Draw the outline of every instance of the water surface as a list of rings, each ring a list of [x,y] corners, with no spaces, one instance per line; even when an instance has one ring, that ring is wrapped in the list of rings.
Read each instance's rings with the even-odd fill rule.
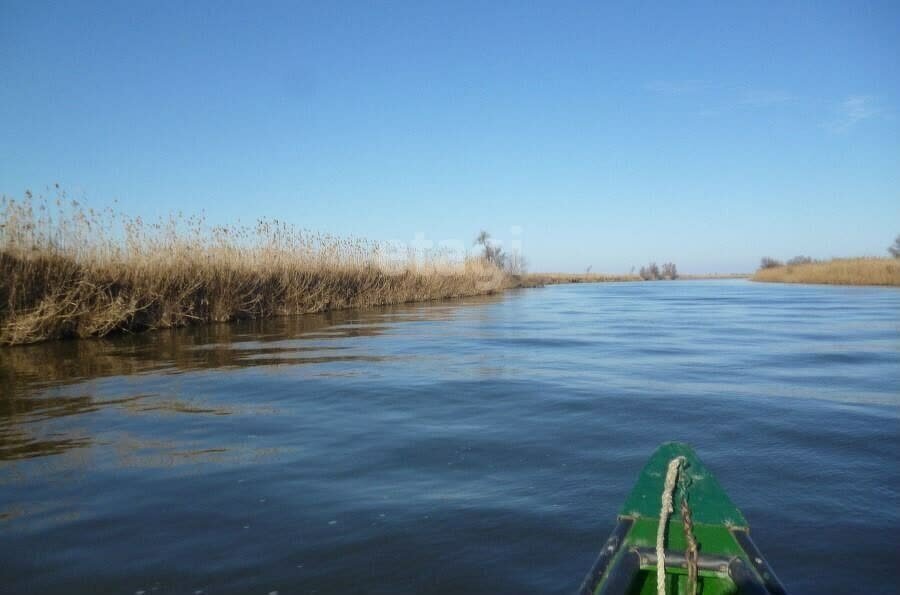
[[[478,299],[197,328],[0,350],[0,582],[3,593],[571,593],[576,589],[614,523],[615,515],[643,463],[660,441],[690,441],[749,519],[755,540],[792,593],[894,593],[900,536],[900,292],[895,289],[820,287],[695,281],[557,286]]]

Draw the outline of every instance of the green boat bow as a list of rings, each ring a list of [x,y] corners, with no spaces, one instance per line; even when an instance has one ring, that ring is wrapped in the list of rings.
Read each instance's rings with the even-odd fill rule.
[[[666,443],[659,447],[645,466],[619,513],[617,524],[579,590],[582,595],[657,594],[659,587],[657,573],[657,546],[663,547],[664,574],[660,577],[665,593],[713,595],[738,594],[781,595],[785,590],[749,536],[749,526],[745,518],[689,446],[679,443]],[[677,482],[669,485],[672,504],[671,513],[659,536],[660,517],[667,472],[675,480],[669,465],[677,472]]]

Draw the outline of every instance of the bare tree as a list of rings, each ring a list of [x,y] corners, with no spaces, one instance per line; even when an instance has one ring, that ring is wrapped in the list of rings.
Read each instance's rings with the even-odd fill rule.
[[[662,278],[673,280],[678,279],[677,266],[673,263],[669,262],[664,264],[662,268]]]
[[[761,258],[760,269],[768,269],[783,266],[782,262],[768,256]]]
[[[481,230],[476,237],[474,243],[483,247],[483,256],[486,261],[498,267],[503,268],[506,257],[499,245],[493,242],[489,233],[485,230]]]

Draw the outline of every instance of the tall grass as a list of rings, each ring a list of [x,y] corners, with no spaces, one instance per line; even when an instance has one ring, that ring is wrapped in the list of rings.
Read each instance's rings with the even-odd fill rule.
[[[50,201],[27,194],[23,201],[3,197],[0,206],[0,344],[19,344],[66,337],[102,336],[112,332],[176,327],[194,323],[298,314],[335,309],[459,297],[489,293],[502,289],[508,278],[501,270],[479,258],[455,259],[443,253],[420,254],[410,251],[399,258],[385,245],[358,239],[341,238],[299,229],[277,220],[260,220],[249,226],[208,226],[203,217],[174,215],[163,221],[148,222],[107,209],[97,212],[59,194]]]
[[[759,269],[753,276],[751,280],[767,282],[854,285],[869,285],[900,286],[900,259],[890,258],[849,258],[826,261],[816,261],[774,266]]]

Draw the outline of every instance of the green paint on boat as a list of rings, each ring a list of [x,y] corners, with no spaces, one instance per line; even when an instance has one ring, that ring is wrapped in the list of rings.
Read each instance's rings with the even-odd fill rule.
[[[747,523],[743,515],[732,502],[713,475],[709,472],[689,446],[679,443],[667,443],[660,446],[654,453],[642,471],[635,486],[619,512],[623,516],[642,517],[658,519],[661,505],[660,500],[668,463],[679,455],[686,459],[682,472],[689,477],[689,500],[695,524],[700,524],[747,528]],[[681,485],[677,484],[673,499],[674,503],[681,500]]]
[[[655,451],[641,472],[634,487],[621,508],[616,528],[581,587],[582,595],[620,595],[653,594],[657,592],[655,550],[662,494],[668,463],[677,457],[685,457],[680,472],[686,481],[677,483],[673,498],[675,511],[668,520],[666,547],[666,591],[670,594],[687,594],[687,571],[685,561],[686,538],[678,507],[685,488],[693,522],[693,534],[697,542],[700,556],[697,592],[701,595],[747,594],[778,595],[786,593],[749,536],[749,524],[712,474],[702,463],[690,447],[681,443],[665,443]]]

